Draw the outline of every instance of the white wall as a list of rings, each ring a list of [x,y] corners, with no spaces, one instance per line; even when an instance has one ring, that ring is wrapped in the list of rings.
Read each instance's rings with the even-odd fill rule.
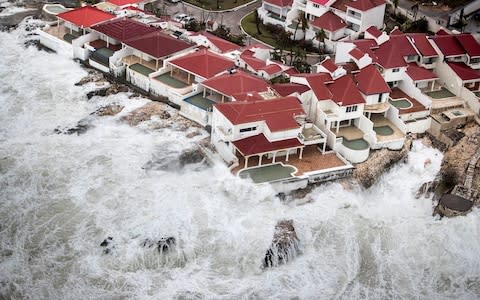
[[[397,108],[392,105],[391,105],[387,111],[386,118],[392,122],[395,126],[401,130],[403,134],[406,134],[407,130],[405,123],[401,120],[399,115],[399,111]]]
[[[474,93],[467,89],[468,88],[463,87],[461,90],[461,95],[460,95],[466,102],[469,107],[475,114],[479,114],[480,112],[480,103],[479,99]]]
[[[126,77],[127,81],[128,81],[134,85],[148,92],[150,88],[150,82],[149,77],[143,75],[130,69],[131,68],[126,68]]]
[[[301,128],[300,127],[298,128],[287,130],[272,132],[270,130],[268,126],[264,126],[264,134],[270,142],[277,141],[288,139],[297,138],[299,133],[301,132]]]
[[[362,93],[361,93],[363,97],[364,96],[366,103],[366,105],[369,105],[381,103],[385,103],[388,99],[388,93],[383,93],[381,97],[381,102],[379,102],[379,96],[380,94],[365,95]]]
[[[431,124],[431,118],[429,117],[427,117],[423,119],[418,119],[412,122],[410,122],[406,123],[407,128],[407,132],[412,133],[423,133],[427,131],[430,128]]]
[[[88,59],[89,55],[89,53],[88,49],[84,48],[85,43],[87,43],[99,39],[99,34],[95,32],[92,32],[81,36],[77,38],[72,41],[73,54],[74,58],[78,58],[84,61]]]
[[[374,26],[380,29],[383,28],[384,20],[384,16],[385,12],[386,4],[385,4],[378,6],[371,9],[367,11],[363,12],[360,31],[364,31],[369,27],[373,25]]]
[[[40,39],[40,43],[46,47],[55,51],[58,53],[66,54],[67,55],[73,57],[73,52],[72,45],[69,43],[54,36],[47,33],[40,29],[37,29],[36,32],[39,35]]]
[[[415,99],[422,104],[428,108],[430,108],[432,103],[431,99],[426,95],[421,92],[415,85],[414,81],[408,76],[404,76],[406,78],[398,83],[398,88],[402,90],[404,92],[409,96]]]
[[[336,64],[340,64],[345,63],[351,61],[351,57],[348,53],[356,46],[354,44],[347,42],[338,42],[336,48],[335,58],[335,62]]]
[[[320,5],[316,5],[319,7],[315,7],[313,2],[309,1],[307,1],[305,12],[308,14],[312,15],[316,17],[320,17],[322,15],[329,9],[324,6]]]
[[[203,126],[204,126],[208,125],[211,118],[208,117],[210,113],[202,109],[184,101],[182,101],[180,110],[180,114],[185,117],[198,123]]]
[[[445,85],[448,89],[456,95],[460,95],[463,85],[461,80],[456,74],[446,63],[442,62],[439,61],[435,69],[435,72],[439,77],[440,82]]]
[[[382,71],[382,76],[383,76],[386,82],[399,81],[401,81],[405,76],[406,67],[400,67],[398,72],[393,72],[394,68],[388,69],[384,69],[383,73]]]

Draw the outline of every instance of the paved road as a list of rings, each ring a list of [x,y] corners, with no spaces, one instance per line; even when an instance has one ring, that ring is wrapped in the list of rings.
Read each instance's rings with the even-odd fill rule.
[[[160,8],[164,4],[169,15],[173,16],[179,13],[184,13],[189,15],[193,15],[197,20],[208,19],[214,20],[221,24],[224,24],[225,26],[230,28],[233,34],[240,34],[241,30],[239,24],[242,17],[257,8],[261,6],[262,0],[257,0],[253,3],[250,4],[235,11],[225,12],[214,12],[204,11],[196,7],[188,5],[182,2],[175,4],[170,3],[166,0],[163,0],[158,4]]]

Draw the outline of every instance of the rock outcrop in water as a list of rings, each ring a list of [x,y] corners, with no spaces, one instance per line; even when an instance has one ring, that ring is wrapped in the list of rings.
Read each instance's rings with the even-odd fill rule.
[[[403,148],[397,151],[386,149],[376,150],[369,156],[368,160],[362,163],[356,165],[356,168],[353,173],[354,178],[365,187],[367,188],[371,187],[382,174],[396,163],[406,158],[411,147],[412,143],[412,136],[407,136]]]
[[[105,106],[103,106],[96,110],[95,112],[91,113],[91,115],[104,116],[113,116],[119,113],[123,110],[124,106],[115,103]]]
[[[145,248],[149,248],[156,247],[159,253],[165,253],[169,251],[174,248],[176,244],[176,240],[174,237],[170,236],[171,237],[163,237],[158,240],[159,241],[154,241],[150,239],[145,239],[141,245]]]
[[[267,251],[265,255],[263,263],[263,267],[273,267],[287,262],[291,260],[299,254],[299,240],[296,234],[295,229],[293,225],[293,220],[282,220],[277,223],[274,234],[272,243],[270,247]]]
[[[135,126],[142,122],[150,120],[153,116],[157,116],[161,119],[168,119],[171,117],[170,113],[166,110],[168,106],[165,104],[157,102],[150,102],[145,105],[131,112],[127,115],[121,119],[125,121],[131,126]]]
[[[184,165],[199,163],[203,161],[205,157],[204,153],[203,153],[199,147],[195,147],[193,148],[184,150],[180,155],[179,158],[179,162],[181,167],[186,166]]]
[[[89,129],[93,127],[94,126],[90,123],[92,122],[92,118],[90,116],[79,121],[78,122],[75,126],[71,127],[66,127],[64,128],[58,127],[54,129],[54,133],[59,134],[65,134],[70,135],[75,134],[80,135],[84,133]]]
[[[87,93],[87,98],[90,99],[95,96],[98,96],[103,97],[123,92],[128,92],[129,90],[127,86],[121,84],[117,84],[115,83],[105,88],[101,88]]]
[[[104,82],[106,80],[105,79],[102,73],[99,71],[93,69],[89,69],[87,70],[88,74],[75,84],[75,86],[80,86],[84,85],[88,83]]]

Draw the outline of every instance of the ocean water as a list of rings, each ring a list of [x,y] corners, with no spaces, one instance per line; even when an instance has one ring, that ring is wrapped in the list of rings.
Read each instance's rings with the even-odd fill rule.
[[[269,186],[257,186],[248,181],[236,178],[220,163],[210,166],[195,165],[181,169],[166,169],[145,167],[172,162],[183,149],[191,147],[206,133],[194,138],[185,137],[193,130],[175,127],[151,129],[146,125],[130,127],[119,119],[129,111],[146,103],[146,99],[129,99],[127,93],[87,100],[86,93],[95,87],[89,85],[78,87],[73,85],[87,73],[67,56],[24,47],[25,32],[23,26],[12,32],[0,32],[0,208],[0,299],[362,299],[478,299],[480,295],[480,221],[477,209],[465,217],[439,220],[432,216],[432,199],[413,197],[421,184],[433,179],[439,170],[443,154],[416,141],[407,162],[398,164],[382,176],[374,187],[366,190],[354,184],[349,187],[332,182],[315,188],[301,204],[295,201],[281,202]],[[287,264],[267,270],[261,268],[263,256],[270,245],[276,221],[293,218],[303,253]],[[120,103],[126,107],[119,116],[95,118],[92,122],[93,128],[81,135],[60,135],[52,133],[55,128],[71,126],[99,107],[109,103]],[[145,239],[157,240],[169,236],[175,237],[178,243],[172,252],[160,254],[155,248],[141,247]],[[105,255],[100,243],[108,236],[114,237]],[[433,163],[423,165],[428,158]]]

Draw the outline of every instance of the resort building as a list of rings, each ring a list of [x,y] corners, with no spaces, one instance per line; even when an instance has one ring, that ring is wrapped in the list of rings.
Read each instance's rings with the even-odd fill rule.
[[[273,0],[263,0],[262,5],[257,11],[264,24],[269,23],[282,26],[288,31],[292,33],[294,39],[306,39],[311,40],[316,44],[322,42],[328,50],[333,50],[337,41],[357,38],[361,32],[372,26],[379,28],[383,28],[383,23],[386,4],[385,0]],[[326,33],[326,39],[322,41],[317,40],[317,33],[322,30]],[[308,27],[302,29],[301,20],[304,16],[308,23]]]
[[[90,32],[90,27],[95,25],[112,19],[116,17],[115,15],[103,11],[89,5],[61,13],[56,15],[57,19],[57,23],[54,25],[48,25],[42,30],[36,30],[40,37],[40,43],[45,46],[55,51],[67,51],[73,54],[74,57],[78,57],[82,51],[75,51],[75,48],[80,49],[84,42],[82,37]]]

